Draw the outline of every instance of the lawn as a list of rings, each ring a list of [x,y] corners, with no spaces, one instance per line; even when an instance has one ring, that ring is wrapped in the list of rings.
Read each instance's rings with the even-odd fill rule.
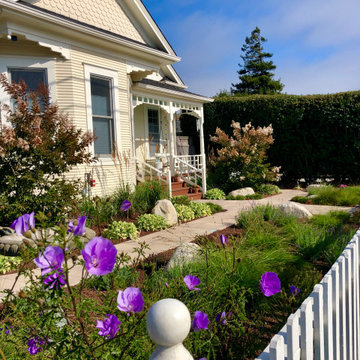
[[[47,288],[38,283],[40,279],[33,279],[30,286],[2,309],[0,322],[14,326],[8,335],[0,331],[0,347],[7,359],[29,358],[27,341],[31,338],[45,339],[41,352],[31,358],[91,359],[148,359],[154,347],[146,332],[145,320],[147,311],[152,304],[163,298],[176,298],[185,303],[193,318],[196,311],[206,313],[209,320],[207,328],[196,332],[192,330],[184,343],[195,359],[252,359],[264,349],[272,336],[277,333],[291,313],[297,309],[341,253],[359,225],[346,212],[335,212],[325,215],[314,216],[311,220],[301,221],[283,214],[276,207],[254,207],[249,213],[239,213],[236,227],[224,230],[228,241],[220,243],[221,232],[206,236],[197,237],[195,242],[201,246],[201,253],[197,261],[164,272],[164,257],[158,256],[146,261],[141,260],[144,245],[139,244],[137,261],[131,263],[126,254],[118,254],[118,260],[113,271],[107,275],[87,278],[70,291],[66,286],[57,290]],[[117,308],[117,297],[120,290],[135,286],[141,291],[144,299],[144,308],[129,315]],[[121,322],[119,330],[112,341],[106,341],[99,334],[95,326],[97,320],[104,320],[106,314],[115,314]],[[277,273],[281,282],[281,291],[267,298],[259,289],[260,277],[267,272]],[[183,279],[188,275],[196,276],[201,282],[196,286],[201,290],[190,290]],[[29,250],[28,256],[29,260],[38,256],[38,252]],[[290,285],[299,288],[299,294],[290,294]]]
[[[297,196],[292,199],[292,201],[309,204],[322,205],[349,206],[354,206],[360,203],[360,186],[344,186],[340,187],[328,186],[321,187],[312,187],[308,189],[308,194],[314,197],[301,196]]]

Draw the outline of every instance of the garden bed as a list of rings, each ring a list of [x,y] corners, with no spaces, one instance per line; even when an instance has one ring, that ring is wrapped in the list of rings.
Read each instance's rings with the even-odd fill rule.
[[[166,272],[161,270],[172,254],[172,250],[151,257],[133,267],[126,266],[102,277],[94,277],[73,288],[73,293],[79,293],[82,287],[86,290],[75,297],[82,304],[81,317],[87,335],[92,339],[94,347],[98,346],[90,357],[95,359],[112,354],[117,358],[137,360],[148,358],[155,347],[146,334],[145,316],[151,304],[163,298],[177,298],[186,304],[192,315],[199,310],[207,314],[209,320],[208,329],[190,333],[184,343],[196,360],[203,357],[209,359],[252,359],[263,350],[273,335],[277,333],[291,313],[295,311],[327,271],[351,238],[358,225],[346,213],[340,212],[316,216],[310,221],[300,221],[282,214],[277,209],[267,206],[254,208],[250,213],[240,213],[237,226],[196,238],[196,243],[201,245],[203,253],[196,262]],[[52,357],[56,348],[62,358],[72,349],[80,348],[85,357],[89,349],[84,345],[82,331],[73,312],[68,292],[55,291],[53,300],[48,305],[54,306],[57,296],[71,324],[62,329],[57,329],[54,322],[43,320],[40,327],[34,316],[46,310],[38,307],[38,298],[44,295],[34,288],[12,301],[12,305],[2,312],[1,322],[11,323],[15,329],[10,337],[0,333],[2,350],[8,360],[26,357],[27,351],[26,340],[29,336],[28,328],[36,329],[36,334],[42,338],[46,336],[53,341],[43,349],[44,356]],[[129,316],[116,309],[116,299],[119,289],[135,286],[142,291],[146,306],[140,313]],[[118,336],[112,341],[101,345],[103,339],[97,333],[96,320],[103,319],[106,314],[116,314],[122,322]],[[260,276],[268,271],[277,273],[281,281],[281,291],[267,298],[259,289]],[[200,278],[199,291],[189,291],[183,280],[188,273]],[[295,295],[289,293],[290,285],[298,287],[301,291]],[[216,315],[225,312],[226,322],[216,321]],[[70,336],[74,327],[79,334],[77,339]],[[220,235],[226,235],[227,243],[220,242]],[[60,342],[66,343],[68,347],[59,347]]]
[[[330,186],[311,187],[311,185],[308,190],[308,196],[296,196],[290,200],[293,201],[306,204],[315,205],[322,205],[345,206],[354,206],[360,204],[360,186],[347,186],[343,185],[339,187]]]

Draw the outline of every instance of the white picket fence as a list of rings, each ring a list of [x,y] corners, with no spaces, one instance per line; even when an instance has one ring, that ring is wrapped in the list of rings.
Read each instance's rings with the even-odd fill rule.
[[[360,263],[360,228],[340,256],[319,284],[315,286],[313,291],[296,312],[289,317],[286,324],[277,335],[273,337],[269,345],[260,356],[255,359],[259,360],[308,360],[312,359],[321,360],[360,360],[360,293],[360,273],[359,269]]]

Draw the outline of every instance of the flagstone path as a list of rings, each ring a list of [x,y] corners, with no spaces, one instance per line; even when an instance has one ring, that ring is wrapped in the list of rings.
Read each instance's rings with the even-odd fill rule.
[[[304,195],[304,192],[299,190],[282,190],[281,194],[258,200],[244,200],[240,201],[234,200],[198,200],[203,202],[210,201],[218,204],[228,211],[219,213],[160,231],[141,237],[141,241],[145,241],[151,248],[145,251],[146,255],[157,254],[175,248],[182,243],[193,241],[196,236],[208,234],[228,227],[236,223],[236,217],[241,210],[245,210],[255,206],[268,204],[277,205],[288,202],[293,197],[299,195]],[[316,205],[303,205],[313,214],[324,214],[331,210],[339,210],[350,211],[351,207],[324,206]],[[137,256],[132,251],[139,246],[137,240],[130,240],[116,245],[117,251],[127,253],[133,258]],[[0,292],[7,289],[12,289],[17,274],[0,275]],[[75,266],[70,272],[70,284],[75,285],[81,281],[82,266]],[[25,279],[22,275],[17,281],[13,289],[15,293],[25,287],[26,283]],[[40,269],[35,269],[33,275],[40,275]],[[0,300],[5,297],[5,293],[0,293]]]

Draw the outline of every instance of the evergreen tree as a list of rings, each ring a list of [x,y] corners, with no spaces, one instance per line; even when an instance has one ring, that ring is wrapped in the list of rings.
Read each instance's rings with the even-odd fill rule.
[[[279,80],[273,80],[274,73],[271,71],[276,69],[276,67],[271,60],[266,62],[266,59],[272,58],[273,54],[266,52],[264,52],[263,43],[267,41],[260,33],[260,30],[257,26],[252,32],[250,37],[246,37],[245,42],[241,49],[244,55],[240,55],[243,61],[243,65],[239,63],[240,69],[238,72],[240,82],[236,84],[232,84],[232,90],[234,93],[247,94],[269,94],[280,93],[284,86]]]

